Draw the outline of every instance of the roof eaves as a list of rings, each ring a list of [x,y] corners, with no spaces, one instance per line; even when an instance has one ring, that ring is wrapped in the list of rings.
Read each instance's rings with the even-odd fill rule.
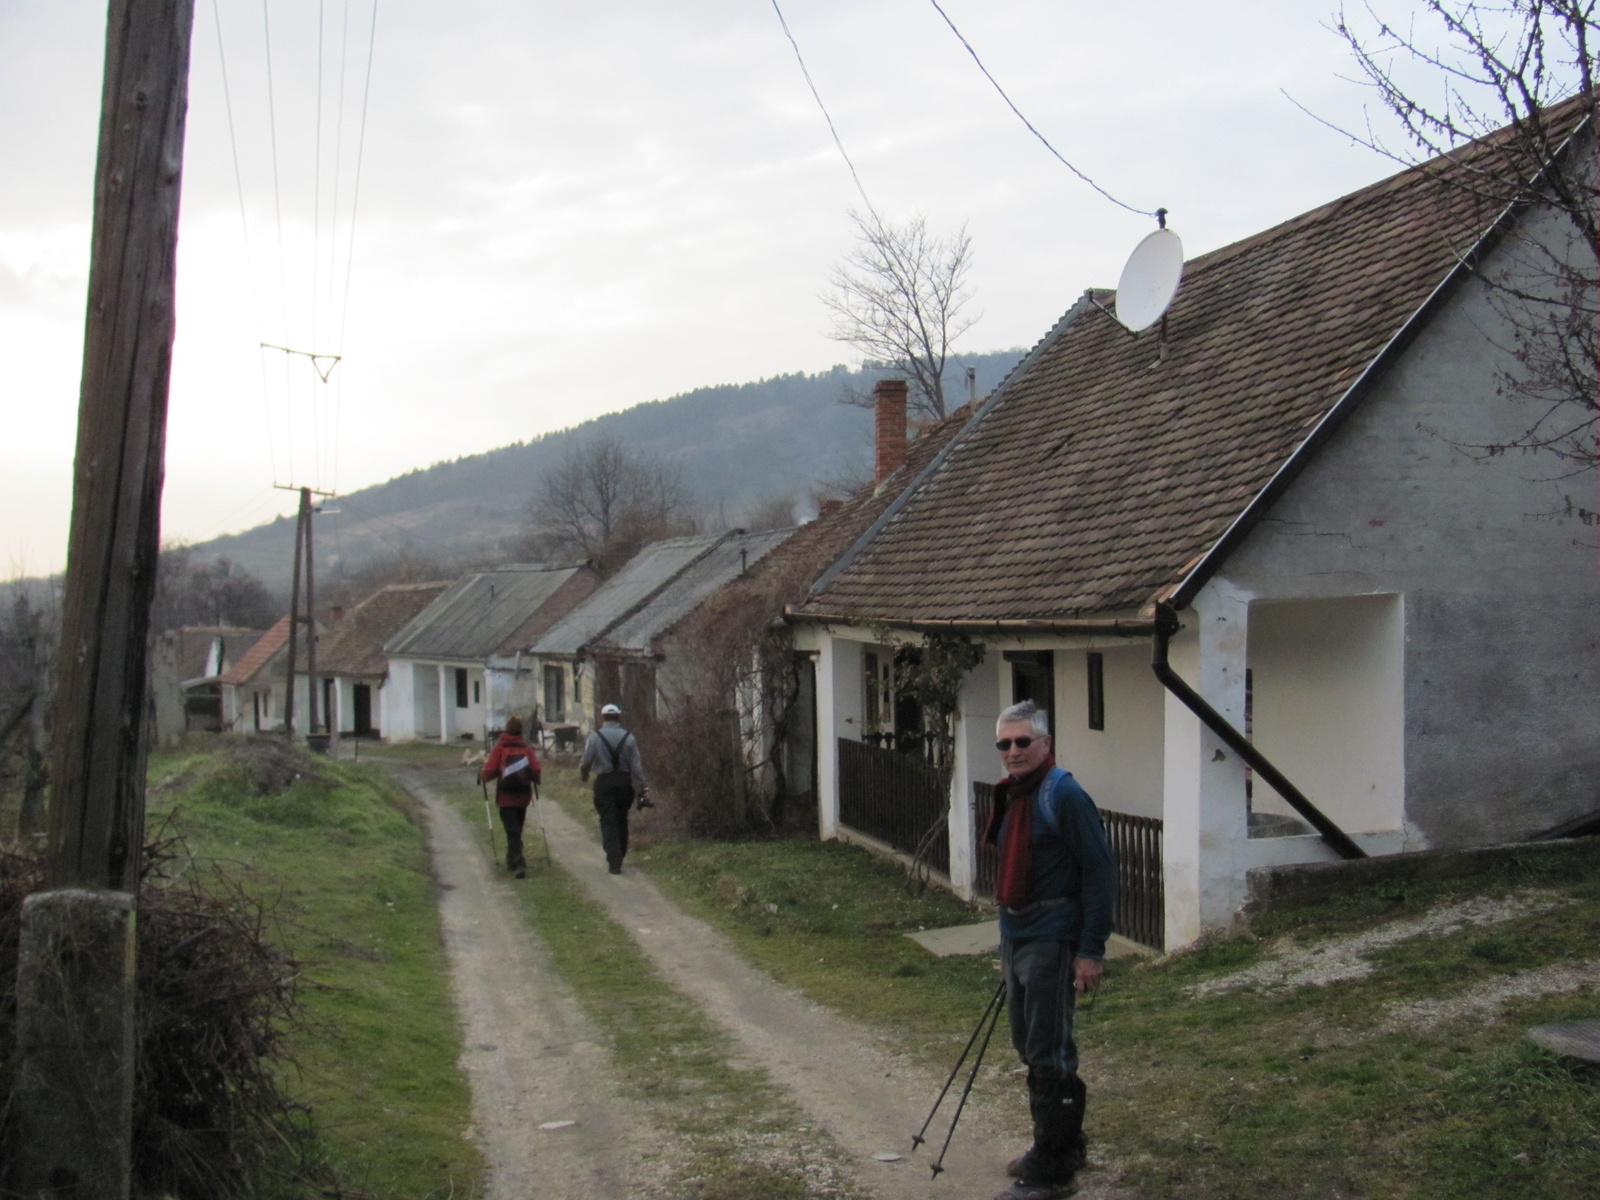
[[[894,517],[901,511],[920,488],[942,465],[953,450],[1006,396],[1015,382],[1058,340],[1080,315],[1094,307],[1091,291],[1086,291],[1039,342],[1013,369],[964,424],[855,542],[813,583],[809,594],[814,596],[823,591],[848,568]]]
[[[1274,503],[1282,495],[1348,417],[1358,407],[1385,372],[1420,333],[1427,322],[1507,232],[1530,202],[1518,197],[1501,212],[1390,339],[1205,554],[1175,586],[1158,593],[1156,599],[1165,599],[1176,609],[1186,608]],[[1576,125],[1553,157],[1562,160],[1575,140],[1589,128],[1593,116],[1587,116]],[[1528,183],[1529,192],[1543,174]]]

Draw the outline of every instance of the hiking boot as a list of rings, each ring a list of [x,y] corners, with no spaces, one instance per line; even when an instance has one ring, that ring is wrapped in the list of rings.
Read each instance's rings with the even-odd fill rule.
[[[527,873],[524,865],[518,865],[513,871],[513,876],[517,879],[525,879]]]
[[[608,870],[611,875],[619,875],[622,873],[621,866],[618,864],[608,864]]]
[[[1007,1166],[1007,1175],[1014,1179],[1045,1176],[1050,1173],[1050,1164],[1037,1148],[1030,1148],[1026,1153],[1011,1160]],[[1070,1149],[1064,1167],[1066,1171],[1074,1174],[1087,1166],[1087,1155],[1086,1142],[1081,1137]]]
[[[1075,1181],[1070,1178],[1063,1182],[1050,1183],[1024,1178],[1015,1181],[1005,1190],[997,1195],[993,1200],[1056,1200],[1074,1195],[1078,1189]]]

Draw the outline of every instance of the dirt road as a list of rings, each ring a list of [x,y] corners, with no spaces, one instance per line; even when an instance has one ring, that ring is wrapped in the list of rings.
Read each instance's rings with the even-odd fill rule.
[[[472,1085],[473,1138],[484,1154],[489,1168],[488,1200],[590,1200],[660,1194],[646,1162],[646,1151],[659,1141],[645,1118],[608,1083],[608,1056],[500,879],[492,876],[484,855],[459,815],[430,788],[420,771],[401,771],[398,778],[425,806],[456,1004],[463,1026],[463,1064]],[[542,1123],[574,1121],[556,1130],[541,1130]]]

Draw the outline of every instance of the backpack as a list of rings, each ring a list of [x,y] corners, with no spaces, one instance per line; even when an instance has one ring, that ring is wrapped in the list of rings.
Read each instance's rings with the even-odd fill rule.
[[[507,747],[507,758],[500,772],[499,785],[502,790],[513,793],[532,793],[535,778],[532,762],[532,750],[525,746],[521,747]],[[520,752],[520,757],[512,757]]]

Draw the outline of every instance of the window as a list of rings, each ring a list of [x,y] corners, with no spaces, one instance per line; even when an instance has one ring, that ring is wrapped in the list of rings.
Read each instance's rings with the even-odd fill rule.
[[[565,673],[562,667],[554,665],[546,665],[543,669],[543,697],[544,719],[550,722],[564,723],[566,719],[565,686]]]
[[[481,703],[480,681],[474,680],[472,684],[472,693],[473,703],[477,704]]]
[[[887,746],[892,743],[895,726],[892,656],[874,651],[864,651],[863,656],[863,741]]]
[[[455,707],[460,708],[468,708],[468,673],[466,669],[456,668],[454,672],[455,680]]]
[[[1012,704],[1030,699],[1046,711],[1052,733],[1058,732],[1059,727],[1054,710],[1055,689],[1054,676],[1054,651],[1004,651],[1003,657],[1012,667]]]
[[[1105,728],[1103,654],[1099,652],[1087,652],[1087,698],[1088,728],[1102,732]]]

